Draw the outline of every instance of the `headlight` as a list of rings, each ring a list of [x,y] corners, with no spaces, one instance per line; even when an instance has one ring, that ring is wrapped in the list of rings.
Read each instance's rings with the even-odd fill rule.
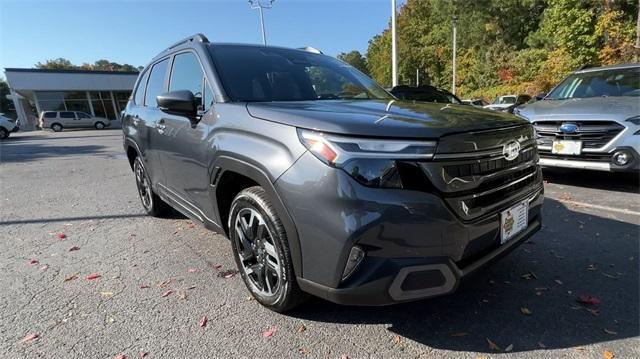
[[[298,133],[300,140],[310,152],[326,164],[335,167],[341,168],[362,184],[373,187],[402,188],[402,184],[396,160],[407,159],[429,159],[433,157],[436,145],[436,141],[422,141],[375,139],[330,135],[308,130],[299,129]]]
[[[640,115],[638,116],[636,116],[626,119],[625,122],[630,122],[634,124],[635,125],[640,125]]]

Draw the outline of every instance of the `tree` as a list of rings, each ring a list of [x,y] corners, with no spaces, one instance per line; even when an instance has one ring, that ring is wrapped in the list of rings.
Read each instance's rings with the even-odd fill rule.
[[[364,73],[366,74],[370,73],[367,67],[367,62],[365,57],[357,50],[354,50],[347,53],[341,53],[337,55],[337,58],[349,64]]]
[[[44,63],[39,62],[35,64],[35,68],[42,69],[63,70],[67,70],[76,69],[78,66],[73,65],[70,61],[64,58],[58,58],[56,59],[52,59],[48,60]]]
[[[10,90],[8,84],[4,80],[0,79],[0,113],[4,114],[10,118],[16,118],[16,112],[12,101],[6,97],[10,94]]]
[[[39,69],[69,70],[79,70],[102,71],[129,72],[137,72],[141,71],[142,67],[138,67],[128,64],[121,64],[104,59],[98,60],[91,64],[85,63],[79,66],[72,64],[69,60],[62,58],[58,58],[56,59],[48,60],[44,63],[39,62],[34,66]]]

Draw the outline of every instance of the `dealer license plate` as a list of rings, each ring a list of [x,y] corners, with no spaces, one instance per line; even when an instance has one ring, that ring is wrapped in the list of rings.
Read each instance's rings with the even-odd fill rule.
[[[506,210],[501,213],[501,245],[512,239],[516,235],[528,227],[528,215],[529,203],[528,201],[524,201]]]
[[[556,154],[571,155],[580,155],[582,146],[582,141],[562,140],[557,140],[553,142],[552,149],[552,153]]]

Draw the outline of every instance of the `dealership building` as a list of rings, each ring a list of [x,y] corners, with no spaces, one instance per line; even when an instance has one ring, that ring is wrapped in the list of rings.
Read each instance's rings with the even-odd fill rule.
[[[87,71],[83,70],[60,70],[13,68],[5,68],[5,74],[10,90],[10,96],[13,101],[17,116],[20,121],[21,129],[28,130],[35,129],[40,113],[44,111],[81,111],[96,117],[105,117],[117,122],[112,125],[119,126],[120,113],[125,107],[138,75],[136,72]]]

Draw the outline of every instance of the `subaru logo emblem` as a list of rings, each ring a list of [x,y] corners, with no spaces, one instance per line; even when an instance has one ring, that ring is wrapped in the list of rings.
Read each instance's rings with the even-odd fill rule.
[[[570,123],[564,123],[559,127],[559,131],[566,134],[574,134],[578,132],[578,127],[576,124]]]
[[[519,142],[515,141],[511,141],[503,146],[503,153],[504,157],[507,161],[511,161],[516,159],[519,155],[520,149],[521,148]]]

